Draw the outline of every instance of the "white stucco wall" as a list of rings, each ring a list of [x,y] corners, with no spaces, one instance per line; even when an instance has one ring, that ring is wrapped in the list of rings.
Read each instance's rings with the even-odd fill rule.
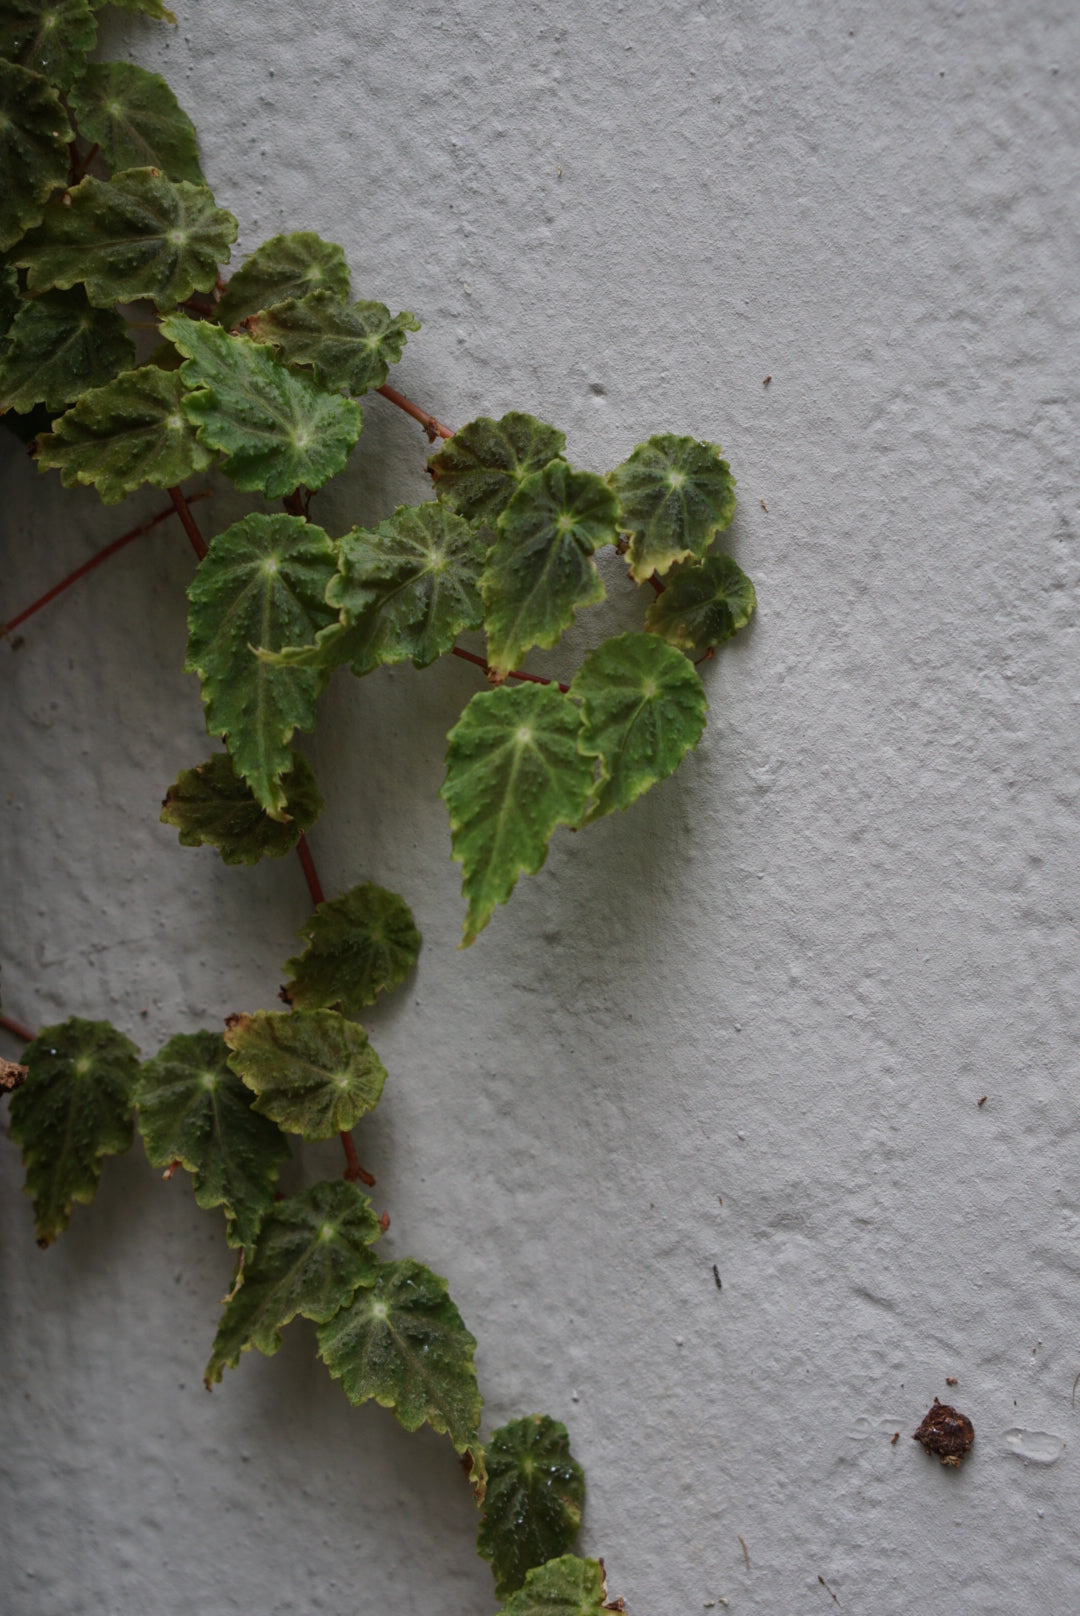
[[[603,471],[655,429],[721,439],[740,482],[732,548],[760,591],[759,621],[704,671],[713,717],[699,754],[630,813],[554,843],[549,860],[468,952],[456,951],[462,905],[441,802],[443,736],[480,677],[464,663],[335,680],[307,749],[328,800],[311,845],[332,893],[370,877],[404,892],[426,939],[415,980],[368,1022],[391,1079],[359,1142],[393,1220],[384,1254],[414,1254],[442,1272],[475,1335],[489,1424],[539,1408],[566,1420],[590,1481],[583,1549],[601,1555],[635,1616],[726,1608],[749,1615],[834,1609],[874,1616],[1057,1616],[1080,1608],[1080,1418],[1069,1397],[1080,1363],[1080,1005],[1077,537],[1080,13],[1073,0],[559,3],[180,4],[178,31],[118,21],[108,41],[165,72],[200,128],[208,177],[250,246],[279,229],[313,228],[347,247],[356,291],[419,312],[398,384],[450,423],[522,406],[564,427],[575,462]],[[2,1605],[5,1616],[475,1614],[493,1608],[489,1570],[472,1554],[473,1511],[448,1443],[347,1404],[297,1322],[274,1360],[250,1354],[210,1397],[200,1379],[230,1267],[219,1218],[196,1210],[183,1175],[164,1187],[140,1152],[107,1164],[99,1198],[48,1253],[36,1249],[16,1150],[0,1150],[3,1277]],[[180,673],[191,549],[170,521],[26,625],[22,649],[0,648],[4,691],[3,1008],[28,1023],[106,1015],[151,1053],[173,1032],[215,1025],[232,1009],[270,1007],[308,901],[297,860],[228,870],[211,850],[181,850],[156,815],[166,784],[208,753],[195,680]],[[45,479],[4,440],[4,618],[162,500],[108,510]],[[332,531],[425,495],[423,434],[376,397],[349,473],[314,509]],[[935,1394],[969,1413],[978,1437],[965,1469],[946,1473],[909,1439]],[[593,638],[637,622],[637,597],[610,569],[611,607],[582,630]],[[292,1182],[339,1171],[337,1150],[299,1150]],[[242,504],[223,486],[200,520],[221,527]],[[582,634],[533,667],[573,668]]]

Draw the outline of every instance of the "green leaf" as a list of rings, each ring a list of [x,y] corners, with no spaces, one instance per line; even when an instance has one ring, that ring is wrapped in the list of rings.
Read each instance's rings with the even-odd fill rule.
[[[227,1233],[230,1245],[252,1247],[262,1218],[274,1201],[274,1187],[281,1162],[289,1155],[289,1146],[276,1125],[254,1111],[253,1096],[228,1066],[228,1049],[221,1033],[206,1031],[175,1035],[154,1058],[143,1064],[138,1088],[139,1126],[150,1162],[164,1168],[178,1160],[192,1176],[196,1201],[204,1210],[223,1205],[227,1215]]]
[[[81,288],[65,292],[49,292],[40,298],[23,302],[11,325],[0,368],[0,409],[26,412],[43,401],[54,413],[84,392],[101,386],[134,361],[135,347],[127,333],[127,322],[114,311],[92,308]]]
[[[548,838],[559,823],[575,825],[582,819],[592,781],[593,763],[578,750],[581,711],[554,687],[529,684],[480,693],[472,698],[448,738],[447,773],[441,792],[449,811],[454,859],[463,864],[463,892],[469,903],[462,946],[468,946],[488,922],[497,903],[506,903],[520,873],[536,873],[545,862]]]
[[[626,1609],[621,1599],[608,1604],[608,1593],[602,1562],[565,1555],[529,1572],[521,1589],[511,1596],[499,1616],[603,1616],[604,1611],[620,1611]]]
[[[629,633],[610,639],[589,653],[572,684],[570,694],[584,703],[584,723],[578,742],[583,753],[600,759],[600,775],[587,821],[628,806],[654,784],[672,773],[687,750],[695,748],[705,727],[707,704],[699,675],[681,653],[649,633]]]
[[[87,53],[95,47],[97,32],[96,21],[88,0],[0,0],[0,58],[41,75],[57,88],[66,92],[85,69]]]
[[[281,302],[248,318],[247,329],[257,342],[273,345],[282,361],[292,366],[311,366],[319,384],[334,390],[344,387],[357,396],[386,382],[390,365],[400,360],[408,332],[420,330],[420,322],[408,311],[391,317],[388,309],[379,302],[363,301],[350,306],[341,297],[323,289]]]
[[[731,637],[747,624],[756,607],[756,597],[753,584],[728,555],[710,555],[701,563],[678,567],[670,576],[663,593],[656,598],[646,615],[646,627],[680,649],[698,656]]]
[[[350,279],[343,248],[326,242],[310,231],[274,236],[259,246],[232,277],[217,307],[216,318],[225,328],[231,328],[247,317],[291,298],[302,298],[312,291],[323,290],[345,300],[349,295]]]
[[[225,1036],[231,1050],[230,1067],[257,1096],[253,1108],[278,1124],[285,1131],[299,1134],[306,1142],[317,1142],[353,1128],[360,1117],[378,1103],[387,1075],[363,1028],[330,1009],[289,1012],[261,1012],[232,1019]]]
[[[273,1205],[264,1216],[253,1257],[244,1264],[241,1283],[226,1302],[205,1374],[206,1386],[221,1380],[225,1367],[237,1368],[241,1354],[254,1347],[269,1357],[280,1349],[282,1329],[297,1315],[325,1324],[352,1298],[358,1288],[374,1285],[379,1265],[370,1248],[383,1231],[368,1199],[352,1183],[320,1182]]]
[[[497,539],[480,580],[488,639],[488,663],[496,675],[507,676],[530,646],[552,647],[573,619],[577,608],[602,602],[606,592],[591,556],[598,547],[616,541],[616,500],[602,479],[591,473],[574,471],[563,461],[555,461],[525,479],[499,519]]]
[[[106,386],[84,393],[75,405],[55,422],[53,433],[38,438],[38,468],[59,468],[64,487],[95,485],[104,504],[114,504],[145,483],[166,489],[210,465],[213,456],[199,443],[182,410],[183,386],[179,374],[150,365],[122,373]]]
[[[91,63],[70,100],[82,137],[97,144],[112,170],[154,167],[173,180],[206,185],[199,163],[195,129],[163,77],[129,62]]]
[[[226,261],[238,227],[232,215],[216,206],[207,187],[172,181],[145,167],[120,172],[105,182],[89,176],[46,209],[42,223],[22,241],[12,261],[27,269],[30,293],[84,282],[91,302],[103,307],[144,297],[152,299],[158,308],[167,309],[214,285],[219,261]]]
[[[293,973],[282,994],[296,1011],[338,1005],[345,1014],[355,1014],[374,1001],[380,991],[389,991],[402,982],[416,963],[421,943],[411,910],[399,895],[372,883],[363,883],[335,900],[321,902],[299,931],[309,942],[304,952],[287,961],[284,970]]]
[[[717,445],[671,435],[657,435],[637,447],[626,461],[607,477],[619,499],[619,525],[631,535],[628,556],[631,574],[638,583],[666,571],[675,563],[693,556],[702,557],[718,532],[729,525],[735,510],[735,480]]]
[[[297,846],[301,833],[310,828],[322,811],[323,801],[308,761],[299,753],[292,753],[292,765],[281,777],[285,796],[284,819],[272,820],[255,798],[246,782],[237,774],[228,753],[216,753],[203,764],[181,773],[166,795],[160,820],[178,829],[181,846],[211,845],[217,848],[225,864],[254,864],[264,857],[279,858]]]
[[[585,1496],[585,1473],[571,1455],[566,1426],[546,1416],[534,1415],[507,1423],[492,1434],[485,1451],[488,1473],[488,1486],[477,1540],[478,1554],[492,1563],[497,1598],[503,1599],[521,1587],[529,1571],[569,1551],[580,1528]]]
[[[319,670],[274,667],[254,655],[254,647],[273,649],[312,640],[331,617],[324,595],[336,561],[334,547],[324,530],[293,515],[256,513],[244,518],[211,540],[207,557],[201,562],[189,587],[189,639],[185,670],[199,675],[209,732],[224,737],[238,772],[246,779],[258,803],[277,821],[288,812],[288,791],[281,777],[293,765],[288,743],[295,729],[312,728],[316,699],[328,676]]]
[[[483,611],[477,587],[490,535],[476,530],[432,501],[415,507],[402,506],[373,530],[355,529],[339,542],[339,572],[329,585],[326,603],[339,609],[344,626],[363,625],[365,654],[387,665],[411,659],[421,669],[451,648],[459,632],[480,626]]]
[[[526,477],[563,455],[565,435],[528,414],[511,411],[498,421],[482,416],[459,429],[428,461],[438,497],[471,521],[482,520],[494,525]]]
[[[0,252],[15,244],[27,229],[40,223],[45,214],[45,203],[53,191],[66,183],[69,163],[68,144],[74,135],[55,89],[42,76],[0,59]]]
[[[111,0],[111,3],[119,9],[135,14],[143,14],[155,20],[160,20],[175,25],[177,20],[175,14],[164,6],[161,0]],[[104,0],[93,0],[95,7],[99,9]]]
[[[25,1047],[21,1060],[30,1074],[12,1096],[10,1106],[10,1137],[21,1146],[26,1173],[25,1191],[32,1196],[39,1245],[47,1246],[68,1227],[75,1202],[90,1203],[96,1191],[105,1155],[126,1152],[133,1138],[134,1091],[139,1071],[138,1051],[132,1043],[108,1023],[72,1017],[62,1024],[41,1029],[36,1039]]]
[[[351,1304],[318,1330],[319,1351],[333,1378],[341,1380],[348,1400],[357,1406],[372,1398],[393,1411],[405,1430],[414,1431],[427,1421],[437,1432],[447,1434],[460,1454],[476,1443],[482,1404],[472,1358],[476,1345],[449,1296],[446,1281],[409,1257],[400,1261],[380,1265],[374,1288],[359,1291]]]
[[[216,326],[175,314],[161,322],[161,332],[187,359],[180,372],[188,391],[184,411],[197,428],[200,442],[227,455],[221,467],[241,490],[262,491],[268,499],[286,496],[302,484],[314,490],[342,470],[361,431],[361,406],[337,394],[324,392],[313,382],[276,361],[268,349],[246,338],[231,335]]]

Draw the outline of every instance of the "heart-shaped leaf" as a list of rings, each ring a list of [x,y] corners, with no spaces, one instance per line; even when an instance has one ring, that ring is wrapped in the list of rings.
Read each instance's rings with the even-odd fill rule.
[[[646,627],[681,649],[697,657],[731,637],[748,623],[756,607],[756,597],[753,584],[728,555],[710,555],[702,562],[678,567],[670,574],[665,588],[646,613]]]
[[[400,360],[408,333],[420,330],[420,323],[412,313],[402,312],[393,317],[382,303],[367,301],[350,305],[334,293],[320,289],[301,298],[292,298],[259,312],[246,321],[246,328],[256,341],[272,345],[280,359],[291,366],[311,367],[320,385],[333,389],[345,388],[357,396],[386,382],[390,365]]]
[[[55,413],[88,390],[99,388],[134,361],[135,347],[128,334],[127,322],[115,312],[92,307],[80,287],[65,292],[55,291],[21,303],[9,329],[0,365],[0,410],[28,411],[41,402]]]
[[[373,1285],[379,1265],[370,1248],[383,1231],[368,1199],[351,1182],[319,1182],[272,1205],[263,1219],[254,1253],[244,1264],[241,1283],[227,1299],[205,1375],[206,1386],[221,1380],[225,1367],[237,1367],[241,1354],[253,1347],[269,1357],[280,1348],[282,1330],[296,1315],[325,1323],[350,1301],[358,1288]]]
[[[112,170],[153,167],[172,180],[205,185],[199,162],[196,131],[163,77],[130,62],[90,63],[70,99],[83,138],[96,144]]]
[[[216,310],[218,321],[227,328],[234,327],[247,317],[294,297],[301,298],[312,291],[324,290],[343,300],[348,298],[350,279],[344,253],[340,246],[326,242],[313,232],[296,232],[273,237],[259,246],[245,261],[231,278]]]
[[[306,1141],[315,1142],[352,1129],[361,1116],[377,1104],[387,1075],[363,1028],[331,1009],[287,1013],[261,1012],[232,1019],[225,1034],[231,1052],[230,1065],[257,1097],[254,1108],[287,1132],[300,1134]]]
[[[228,752],[215,754],[203,764],[182,772],[166,794],[160,820],[178,829],[181,846],[208,844],[217,848],[225,864],[255,864],[264,857],[279,858],[296,847],[302,832],[310,828],[323,809],[323,801],[310,766],[301,753],[293,752],[291,765],[280,778],[285,797],[284,819],[277,821],[268,815],[236,770]]]
[[[352,1015],[374,1002],[379,992],[391,990],[404,980],[416,962],[422,941],[411,911],[400,895],[371,883],[363,883],[336,899],[320,903],[299,931],[309,942],[304,952],[286,962],[285,970],[293,973],[282,994],[296,1010],[335,1006]]]
[[[27,269],[30,293],[84,283],[91,303],[102,307],[146,297],[165,310],[215,285],[219,263],[227,260],[238,227],[232,215],[215,206],[212,194],[205,186],[171,181],[147,166],[121,172],[104,182],[89,175],[45,210],[42,223],[22,240],[12,261]]]
[[[488,1482],[477,1542],[478,1554],[492,1563],[496,1596],[502,1600],[522,1586],[529,1571],[569,1551],[580,1529],[585,1497],[585,1478],[581,1466],[572,1458],[566,1426],[546,1416],[534,1415],[510,1422],[493,1432],[485,1448]]]
[[[728,526],[735,512],[735,480],[717,445],[671,435],[657,435],[637,447],[626,461],[607,478],[619,499],[619,526],[630,534],[628,557],[632,576],[639,582],[668,571],[673,564],[693,556],[702,557],[719,531]]]
[[[526,478],[563,454],[565,434],[523,412],[510,412],[498,420],[482,416],[458,430],[428,461],[438,497],[470,521],[483,521],[493,526]]]

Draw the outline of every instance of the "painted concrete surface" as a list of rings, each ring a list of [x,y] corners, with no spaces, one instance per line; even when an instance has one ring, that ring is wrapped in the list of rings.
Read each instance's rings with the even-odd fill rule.
[[[564,427],[575,462],[602,471],[661,428],[721,439],[740,481],[733,551],[759,587],[759,621],[705,670],[713,721],[697,755],[630,813],[554,843],[549,860],[468,952],[455,950],[463,910],[439,790],[443,736],[479,679],[464,663],[334,681],[307,747],[328,800],[311,844],[330,891],[370,877],[405,893],[426,938],[416,978],[369,1021],[391,1081],[359,1143],[393,1221],[385,1247],[438,1268],[474,1331],[489,1423],[539,1408],[566,1420],[590,1481],[584,1542],[635,1613],[823,1611],[950,1616],[1047,1616],[1080,1608],[1080,1418],[1069,1396],[1080,1364],[1078,531],[1079,12],[1071,0],[980,3],[443,4],[183,5],[177,31],[111,24],[110,43],[165,71],[201,129],[207,173],[250,248],[280,228],[315,228],[346,245],[357,291],[421,315],[398,384],[451,423],[522,406]],[[346,1403],[297,1323],[274,1360],[248,1356],[210,1397],[199,1381],[230,1267],[219,1223],[130,1152],[53,1250],[36,1250],[15,1150],[3,1149],[3,1607],[8,1616],[478,1612],[493,1608],[488,1570],[472,1555],[472,1507],[447,1443]],[[0,649],[5,694],[4,1009],[28,1022],[107,1015],[147,1050],[236,1009],[270,1006],[308,901],[296,860],[240,871],[177,844],[155,816],[166,784],[208,752],[194,680],[180,673],[191,551],[168,522],[27,625],[21,650]],[[5,616],[161,500],[109,511],[42,478],[5,442]],[[423,435],[376,397],[348,475],[315,508],[333,531],[425,494]],[[909,1438],[936,1395],[974,1420],[976,1445],[963,1471],[941,1470]],[[586,642],[639,620],[635,593],[609,568],[610,606],[535,668],[573,669]],[[292,1182],[339,1170],[336,1152],[298,1151]],[[221,486],[201,519],[222,526],[243,504]]]

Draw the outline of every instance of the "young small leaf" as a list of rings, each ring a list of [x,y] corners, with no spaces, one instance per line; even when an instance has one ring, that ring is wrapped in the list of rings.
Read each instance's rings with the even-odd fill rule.
[[[558,459],[525,479],[498,520],[498,539],[489,554],[480,582],[488,640],[488,663],[496,675],[507,676],[530,646],[552,647],[572,621],[577,609],[603,601],[606,592],[591,556],[598,547],[616,541],[616,500],[602,479],[592,473],[575,471]]]
[[[293,761],[287,744],[294,730],[312,728],[316,699],[328,675],[318,670],[273,667],[253,654],[260,645],[272,650],[312,640],[333,616],[325,604],[325,589],[335,567],[335,550],[327,534],[317,526],[292,515],[255,513],[242,519],[214,538],[189,587],[189,639],[185,670],[199,675],[208,729],[225,740],[238,772],[247,780],[256,799],[272,818],[280,821],[288,811],[288,793],[282,777]]]
[[[87,390],[102,386],[133,362],[136,348],[127,333],[127,322],[114,311],[92,308],[81,288],[65,292],[52,292],[22,303],[11,325],[0,366],[0,410],[28,411],[42,401],[55,413]]]
[[[279,1350],[282,1330],[297,1314],[323,1324],[351,1300],[358,1288],[374,1285],[379,1265],[370,1248],[383,1231],[367,1197],[349,1182],[320,1182],[271,1206],[263,1219],[253,1256],[244,1265],[241,1283],[226,1302],[204,1378],[207,1386],[220,1381],[226,1367],[236,1368],[242,1353],[254,1347],[269,1357]]]
[[[602,1562],[565,1555],[528,1572],[523,1587],[509,1598],[499,1616],[604,1616],[605,1612],[624,1611],[623,1600],[608,1602],[608,1592]]]
[[[332,293],[322,289],[300,298],[290,298],[252,316],[245,323],[255,341],[272,345],[283,362],[292,366],[311,366],[320,385],[335,390],[343,387],[356,396],[385,383],[390,365],[400,360],[408,332],[420,330],[420,322],[408,311],[391,317],[388,309],[379,302],[363,301],[350,305]]]
[[[438,497],[470,521],[483,520],[493,526],[526,477],[563,455],[565,434],[525,413],[511,411],[498,421],[482,416],[458,430],[428,461]]]
[[[692,556],[702,557],[718,532],[729,525],[735,511],[735,481],[717,446],[674,435],[657,435],[637,447],[626,461],[607,477],[619,500],[619,524],[631,535],[628,556],[631,575],[638,583],[665,572],[675,563]]]
[[[45,204],[51,193],[66,183],[68,172],[68,143],[74,136],[56,91],[44,77],[0,58],[0,252],[12,247],[28,228],[39,224],[45,214]]]
[[[60,1025],[43,1028],[22,1054],[30,1075],[14,1093],[10,1103],[10,1136],[21,1147],[26,1171],[26,1192],[32,1195],[39,1245],[47,1246],[68,1226],[74,1202],[90,1203],[96,1191],[105,1155],[126,1152],[133,1138],[134,1092],[139,1070],[138,1051],[132,1043],[108,1023],[72,1018]]]
[[[148,167],[158,169],[171,180],[205,185],[198,158],[197,138],[194,127],[162,76],[128,62],[90,63],[70,99],[83,138],[96,144],[112,170]]]
[[[110,383],[82,394],[77,403],[54,423],[54,431],[38,438],[38,468],[59,468],[64,487],[95,485],[104,504],[116,503],[145,483],[166,489],[210,465],[213,457],[198,441],[182,410],[183,386],[179,374],[150,365],[122,373]]]
[[[748,622],[756,607],[756,597],[753,584],[728,555],[709,555],[702,562],[678,567],[670,576],[663,593],[656,598],[646,614],[646,627],[682,650],[697,656],[730,638]]]
[[[196,1201],[202,1208],[225,1207],[229,1244],[246,1248],[253,1246],[262,1218],[274,1201],[274,1188],[281,1161],[289,1156],[289,1147],[278,1127],[253,1109],[253,1095],[227,1065],[229,1052],[222,1035],[211,1031],[175,1035],[154,1058],[143,1064],[138,1086],[139,1126],[150,1162],[162,1168],[177,1160],[192,1176]]]
[[[305,1141],[315,1142],[352,1129],[361,1116],[378,1103],[387,1075],[363,1028],[331,1009],[292,1012],[260,1012],[235,1018],[226,1030],[230,1067],[257,1096],[253,1108],[287,1132],[299,1134]]]
[[[216,753],[203,764],[182,772],[167,792],[160,820],[177,828],[182,846],[212,845],[217,848],[225,864],[255,864],[264,857],[278,858],[291,851],[322,811],[323,801],[308,761],[299,753],[293,753],[291,767],[282,775],[281,784],[286,797],[283,821],[270,818],[236,770],[228,753]]]
[[[245,318],[291,298],[301,298],[315,290],[326,291],[341,299],[348,299],[350,279],[343,249],[311,232],[296,232],[271,238],[256,249],[231,278],[216,310],[218,322],[228,329],[236,326]]]
[[[146,166],[119,173],[104,182],[89,175],[45,211],[43,222],[20,243],[12,261],[28,270],[28,290],[33,294],[54,287],[67,288],[84,282],[91,303],[103,307],[147,297],[160,309],[168,309],[215,284],[218,263],[227,259],[238,228],[232,215],[216,207],[207,187],[170,181]]]
[[[197,428],[200,442],[225,454],[222,468],[241,490],[262,491],[268,499],[286,496],[302,484],[313,490],[341,471],[361,432],[361,406],[337,394],[324,392],[312,381],[277,362],[267,348],[243,337],[232,336],[216,326],[175,314],[162,321],[161,332],[186,357],[180,373],[188,390],[183,410]]]
[[[477,585],[490,538],[432,501],[415,507],[402,506],[373,530],[354,529],[340,541],[339,573],[329,584],[326,603],[339,609],[344,626],[365,624],[367,653],[382,663],[398,663],[410,658],[421,669],[451,648],[459,632],[480,626],[482,609]]]
[[[491,1562],[498,1596],[502,1600],[522,1586],[529,1571],[569,1552],[580,1528],[585,1496],[585,1473],[571,1455],[566,1426],[546,1416],[534,1415],[507,1423],[492,1434],[485,1451],[488,1473],[487,1491],[477,1539],[478,1554]]]
[[[380,991],[389,991],[403,981],[415,964],[422,940],[410,909],[399,895],[372,883],[364,883],[336,899],[321,903],[299,931],[309,942],[304,952],[287,961],[284,969],[292,973],[283,994],[296,1011],[337,1005],[346,1014],[355,1014],[374,1001]]]
[[[391,1410],[406,1430],[414,1431],[427,1421],[438,1433],[447,1434],[460,1454],[476,1443],[482,1407],[473,1361],[476,1344],[449,1295],[445,1280],[411,1258],[380,1265],[374,1287],[357,1292],[352,1302],[318,1330],[319,1351],[333,1378],[341,1380],[348,1400],[356,1406],[372,1398]]]
[[[525,685],[475,694],[448,738],[447,773],[441,792],[449,811],[454,859],[463,864],[463,892],[469,903],[462,946],[470,944],[488,922],[497,903],[506,903],[520,873],[536,873],[545,861],[549,837],[559,823],[577,825],[584,813],[593,774],[593,763],[579,751],[580,709],[553,686]]]
[[[699,675],[683,654],[649,633],[628,633],[608,640],[588,654],[572,684],[570,694],[584,703],[584,722],[579,739],[581,752],[600,759],[601,772],[587,818],[588,822],[617,809],[625,809],[651,786],[674,771],[686,751],[696,747],[705,726],[707,704]]]
[[[85,69],[87,53],[95,47],[97,33],[96,20],[87,0],[3,0],[0,4],[0,58],[41,75],[60,91],[67,91]]]

